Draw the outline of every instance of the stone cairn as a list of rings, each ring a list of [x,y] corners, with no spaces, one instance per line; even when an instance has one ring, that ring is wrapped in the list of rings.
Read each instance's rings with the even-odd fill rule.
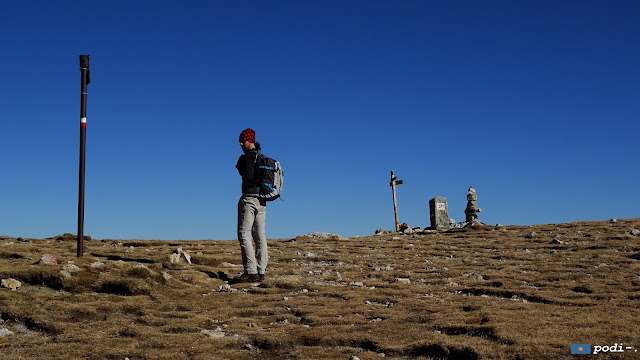
[[[465,210],[466,218],[466,222],[470,224],[479,222],[478,217],[478,213],[481,212],[481,209],[477,207],[477,197],[476,190],[470,185],[467,196],[467,206]]]

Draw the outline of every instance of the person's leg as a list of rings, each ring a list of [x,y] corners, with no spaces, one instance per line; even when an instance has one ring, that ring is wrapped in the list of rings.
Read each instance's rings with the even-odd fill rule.
[[[256,248],[257,272],[260,274],[265,274],[268,260],[268,252],[265,228],[266,218],[266,202],[263,200],[255,199],[256,213],[252,229],[252,233]]]
[[[241,197],[238,204],[238,219],[237,234],[241,249],[243,267],[246,274],[257,274],[257,268],[256,260],[251,234],[257,211],[257,209],[251,197]]]

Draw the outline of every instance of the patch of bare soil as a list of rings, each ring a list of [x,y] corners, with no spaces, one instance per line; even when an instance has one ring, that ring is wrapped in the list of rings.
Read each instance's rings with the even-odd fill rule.
[[[47,239],[18,239],[0,235],[0,279],[16,279],[22,286],[0,288],[0,352],[5,359],[67,358],[72,359],[348,359],[351,355],[363,359],[570,359],[571,343],[602,345],[623,344],[640,350],[640,236],[631,230],[640,228],[640,219],[503,227],[483,226],[424,235],[386,235],[347,239],[303,237],[269,240],[270,264],[264,283],[228,285],[228,281],[242,272],[238,241],[160,241],[86,240],[84,257],[77,259],[75,239],[68,234]],[[48,265],[38,261],[44,253],[55,256],[58,264]],[[191,258],[179,254],[178,247]]]

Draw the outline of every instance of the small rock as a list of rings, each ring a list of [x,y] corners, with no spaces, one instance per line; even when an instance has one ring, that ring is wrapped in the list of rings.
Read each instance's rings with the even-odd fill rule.
[[[526,238],[530,239],[534,238],[537,234],[536,233],[532,231],[525,235]]]
[[[634,236],[640,236],[640,230],[634,228],[634,229],[631,230],[630,234]]]
[[[162,272],[163,279],[164,279],[165,281],[170,279],[173,277],[167,272]]]
[[[12,278],[7,278],[9,279],[5,279],[1,280],[0,284],[2,287],[12,289],[10,290],[14,291],[19,287],[21,287],[21,282],[17,280]]]
[[[253,322],[251,322],[246,325],[250,328],[256,328],[257,326],[257,324]]]
[[[351,285],[358,287],[364,287],[364,283],[362,282],[352,282]]]
[[[306,257],[316,257],[316,254],[312,252],[308,251],[304,253],[303,256]]]
[[[220,327],[218,327],[214,330],[210,330],[206,329],[201,330],[200,333],[209,337],[209,338],[216,339],[224,338],[225,334]]]
[[[244,350],[249,350],[249,351],[253,349],[253,346],[250,344],[245,344],[240,348]]]
[[[479,281],[483,281],[485,279],[479,274],[475,273],[471,273],[466,276],[468,276],[475,280]]]
[[[41,264],[50,265],[54,265],[58,264],[56,258],[49,254],[43,254],[40,259],[39,262]]]
[[[554,240],[551,240],[550,244],[565,244],[565,242],[560,240],[556,238],[552,239]]]
[[[232,291],[232,287],[228,284],[224,284],[219,287],[219,292],[230,292]]]
[[[611,221],[609,222],[613,223],[617,223],[618,220],[614,218],[613,218],[609,220]]]
[[[62,271],[65,271],[71,273],[77,272],[83,270],[81,268],[72,263],[68,263],[62,266]]]
[[[410,279],[408,278],[397,278],[396,277],[395,282],[401,284],[406,285],[410,284]]]
[[[11,331],[5,328],[0,328],[0,337],[5,336],[11,336],[15,334]]]
[[[178,247],[177,250],[172,253],[169,258],[170,262],[175,264],[179,264],[181,261],[181,256],[183,256],[191,266],[191,257],[187,252],[183,251],[182,247]]]
[[[104,267],[104,263],[100,262],[95,262],[90,265],[93,268],[100,268]]]
[[[360,358],[356,356],[352,356],[354,355],[350,356],[349,360],[360,360]]]

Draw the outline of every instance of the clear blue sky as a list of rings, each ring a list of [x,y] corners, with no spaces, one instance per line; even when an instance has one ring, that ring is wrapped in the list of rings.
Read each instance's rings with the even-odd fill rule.
[[[448,198],[450,217],[463,221],[467,189],[472,184],[477,190],[481,222],[523,225],[640,217],[640,150],[640,1],[366,1],[8,1],[0,3],[0,90],[0,235],[43,237],[77,231],[80,77],[78,55],[90,54],[91,82],[88,88],[85,233],[95,238],[150,239],[234,239],[241,180],[234,166],[241,152],[237,138],[244,127],[254,128],[266,154],[281,161],[285,171],[284,200],[267,205],[267,237],[284,238],[315,231],[362,236],[393,227],[393,206],[389,178],[391,169],[405,182],[397,190],[400,220],[414,226],[429,226],[428,200],[438,195]]]

